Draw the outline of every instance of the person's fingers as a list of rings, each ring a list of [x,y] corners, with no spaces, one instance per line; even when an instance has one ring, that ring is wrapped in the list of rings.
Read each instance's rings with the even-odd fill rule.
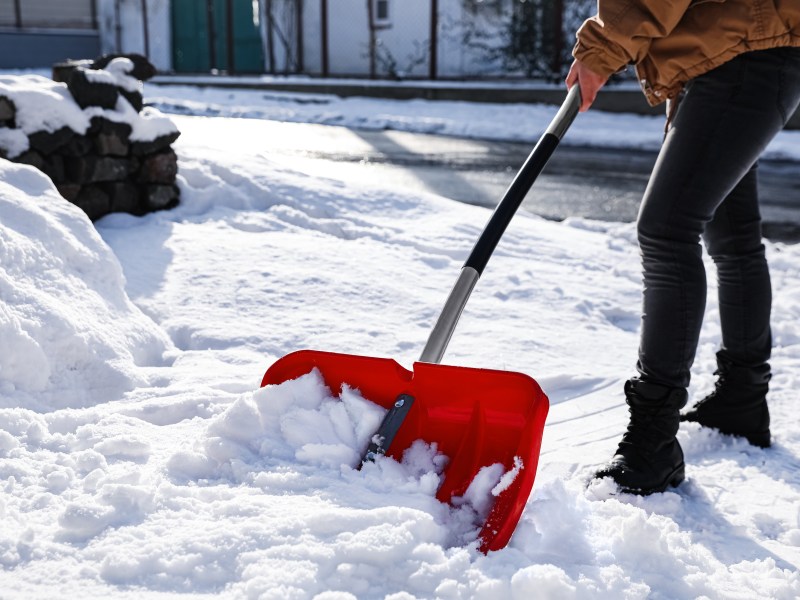
[[[573,62],[566,77],[565,82],[567,86],[569,90],[574,84],[578,82],[578,76],[575,64],[577,63]]]
[[[596,99],[598,92],[605,84],[608,79],[595,73],[578,60],[575,60],[571,66],[566,79],[566,83],[569,89],[576,84],[580,85],[582,101],[580,111],[584,112],[589,109]]]
[[[597,93],[599,88],[594,87],[594,82],[581,71],[579,74],[579,83],[581,91],[581,95],[582,101],[580,111],[583,112],[588,111],[589,109],[596,99]]]

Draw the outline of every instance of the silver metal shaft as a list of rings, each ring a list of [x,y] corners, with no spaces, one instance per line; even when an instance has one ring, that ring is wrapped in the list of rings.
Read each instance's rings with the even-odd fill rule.
[[[581,103],[581,94],[579,85],[575,84],[569,91],[567,97],[563,103],[547,129],[546,132],[555,135],[560,141],[578,114]]]
[[[463,267],[461,272],[429,337],[425,347],[418,362],[440,363],[463,310],[480,275],[476,270],[470,267]]]

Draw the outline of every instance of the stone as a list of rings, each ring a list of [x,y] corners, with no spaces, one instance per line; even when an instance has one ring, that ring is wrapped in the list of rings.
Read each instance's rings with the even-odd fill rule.
[[[81,186],[79,184],[71,183],[61,183],[56,185],[57,190],[58,190],[62,197],[71,202],[74,203],[79,194],[81,190]]]
[[[179,188],[175,185],[144,185],[145,208],[151,211],[158,210],[171,209],[178,205],[180,193]]]
[[[157,71],[154,65],[148,61],[146,57],[140,54],[132,53],[127,54],[108,54],[94,60],[92,64],[92,69],[103,69],[113,60],[117,58],[127,58],[133,62],[133,69],[130,73],[131,76],[141,81],[147,81],[156,75]]]
[[[53,65],[52,70],[52,79],[57,82],[68,83],[71,73],[78,68],[92,68],[93,60],[67,60]]]
[[[85,136],[79,135],[75,135],[69,142],[56,151],[63,156],[73,157],[86,156],[94,147],[94,140]]]
[[[102,156],[126,156],[129,150],[129,146],[126,140],[114,133],[101,134],[94,138],[94,146],[98,154]]]
[[[64,159],[63,157],[57,154],[54,154],[44,157],[44,163],[41,169],[56,184],[66,183],[66,175]]]
[[[30,148],[44,154],[51,154],[71,141],[76,134],[71,128],[65,126],[53,132],[41,131],[30,134],[29,139]]]
[[[119,95],[118,89],[114,84],[90,80],[86,68],[78,67],[71,71],[67,84],[69,90],[75,100],[81,108],[96,107],[108,109],[114,109]]]
[[[42,155],[34,150],[29,150],[17,156],[14,160],[15,162],[30,165],[40,170],[42,170],[44,166],[44,159]]]
[[[144,106],[143,96],[141,92],[136,91],[132,91],[126,90],[122,88],[118,88],[120,93],[131,105],[137,112],[141,112]]]
[[[133,142],[131,145],[131,153],[138,156],[157,153],[171,146],[171,144],[177,140],[180,135],[180,132],[176,131],[175,132],[158,137],[155,140],[146,142]]]
[[[93,183],[124,180],[137,170],[138,165],[136,161],[124,158],[85,156],[66,159],[66,175],[69,180],[76,183]]]
[[[154,184],[171,184],[175,181],[178,169],[177,162],[177,155],[171,148],[166,151],[144,157],[142,161],[138,177],[139,183]]]
[[[0,126],[14,128],[15,126],[16,108],[12,101],[6,97],[0,96]]]
[[[129,139],[132,129],[130,125],[126,123],[116,122],[96,117],[93,121],[93,127],[96,131],[93,138],[95,150],[102,156],[126,156],[129,152],[130,148]],[[95,121],[99,124],[94,128]]]
[[[111,211],[111,203],[109,195],[98,185],[89,185],[81,188],[73,202],[83,210],[92,221],[94,221],[110,213]]]
[[[115,182],[109,183],[101,184],[101,188],[110,196],[110,210],[113,212],[122,212],[137,215],[142,215],[146,212],[143,207],[141,202],[139,189],[133,183],[127,182]]]

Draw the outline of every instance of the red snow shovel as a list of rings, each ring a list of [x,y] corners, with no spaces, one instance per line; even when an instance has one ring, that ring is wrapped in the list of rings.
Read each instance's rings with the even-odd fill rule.
[[[510,482],[504,480],[491,491],[495,499],[479,533],[481,551],[485,553],[504,548],[515,529],[533,486],[549,401],[535,380],[521,373],[441,365],[441,360],[466,302],[497,244],[524,198],[576,116],[581,102],[579,88],[575,85],[501,200],[464,265],[419,359],[410,372],[391,359],[307,350],[296,351],[278,360],[266,372],[261,385],[279,384],[318,369],[330,389],[338,393],[344,384],[359,390],[364,398],[389,409],[364,456],[364,461],[373,460],[377,454],[387,454],[397,459],[418,438],[436,445],[449,459],[437,497],[442,502],[457,503],[481,469],[499,463],[514,477]]]

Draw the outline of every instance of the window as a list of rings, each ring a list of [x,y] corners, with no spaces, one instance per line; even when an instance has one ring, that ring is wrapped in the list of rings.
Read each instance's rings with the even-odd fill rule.
[[[390,22],[389,0],[373,0],[373,12],[374,20],[376,25],[388,25]]]

